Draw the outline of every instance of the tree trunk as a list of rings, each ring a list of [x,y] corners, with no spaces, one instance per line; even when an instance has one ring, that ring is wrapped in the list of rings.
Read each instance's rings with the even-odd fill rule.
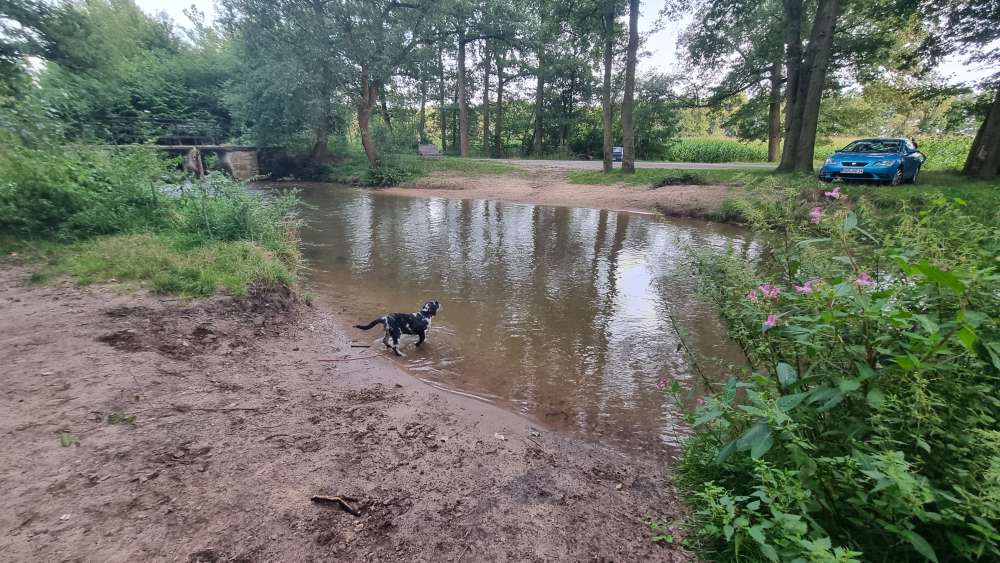
[[[502,57],[498,51],[495,56],[495,60],[497,71],[497,92],[494,115],[495,123],[493,133],[494,137],[493,142],[493,149],[492,156],[500,158],[504,157],[503,150],[502,136],[503,122],[503,98],[505,81],[502,61]]]
[[[802,99],[801,124],[796,150],[795,171],[811,173],[814,169],[814,154],[820,106],[825,88],[826,78],[833,47],[833,42],[836,24],[840,14],[841,5],[840,0],[825,0],[819,5],[810,40],[809,49],[806,59],[810,65],[808,72],[808,84],[806,96]]]
[[[989,179],[995,179],[1000,173],[1000,88],[998,88],[986,118],[978,131],[963,169],[963,174],[974,178]]]
[[[463,157],[470,157],[469,118],[468,103],[466,87],[466,48],[467,44],[465,31],[461,30],[458,35],[457,75],[456,80],[459,111],[459,129],[460,155]]]
[[[330,118],[328,107],[325,103],[317,121],[315,141],[310,156],[311,161],[315,164],[324,164],[329,158],[329,140]]]
[[[373,169],[379,165],[379,159],[376,144],[370,128],[370,117],[377,100],[380,85],[375,81],[370,81],[367,67],[362,66],[361,83],[361,95],[358,101],[357,109],[358,123],[363,147],[370,165]]]
[[[427,83],[426,79],[422,74],[420,84],[420,101],[418,138],[418,142],[422,144],[427,142],[426,127],[426,110],[427,88]]]
[[[603,75],[602,98],[603,153],[603,172],[610,172],[613,168],[613,156],[612,152],[613,134],[612,82],[615,12],[615,0],[605,0],[603,17],[604,29]]]
[[[386,98],[385,96],[384,87],[379,87],[378,95],[382,117],[385,124],[391,134],[393,130],[391,119],[391,117],[387,108]]]
[[[634,109],[635,72],[637,60],[638,38],[638,22],[639,0],[629,0],[629,34],[627,48],[624,93],[622,107],[623,153],[622,172],[632,174],[635,170],[635,142],[633,116]]]
[[[543,58],[540,52],[538,63],[535,98],[535,115],[532,148],[532,154],[536,156],[540,156],[543,149],[542,143],[543,127],[544,82],[543,67]]]
[[[802,65],[802,0],[783,0],[783,15],[786,75],[785,96],[784,144],[778,171],[790,171],[794,169],[794,158],[800,127],[798,96],[801,69]]]
[[[458,107],[458,95],[456,90],[453,96],[452,102],[451,119],[451,139],[453,148],[459,146],[459,124],[458,120],[459,114],[456,108]]]
[[[770,89],[769,110],[768,133],[768,162],[776,162],[780,157],[781,127],[781,81],[782,79],[780,62],[774,62],[770,70]]]
[[[484,67],[482,110],[483,132],[482,152],[484,156],[489,156],[490,134],[490,100],[489,96],[490,78],[490,56],[488,46],[484,51],[483,63]]]
[[[442,152],[447,152],[447,126],[445,106],[445,85],[442,47],[439,44],[438,51],[439,87],[439,115]]]

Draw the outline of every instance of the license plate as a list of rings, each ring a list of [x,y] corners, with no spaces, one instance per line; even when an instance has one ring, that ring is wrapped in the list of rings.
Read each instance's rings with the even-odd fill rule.
[[[862,174],[864,173],[864,169],[862,168],[843,168],[841,172],[845,174]]]

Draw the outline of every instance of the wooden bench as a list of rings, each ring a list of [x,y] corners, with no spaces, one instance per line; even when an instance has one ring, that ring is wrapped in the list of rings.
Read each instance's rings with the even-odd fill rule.
[[[418,147],[418,152],[419,156],[426,158],[440,158],[443,156],[439,149],[433,144],[419,144]]]

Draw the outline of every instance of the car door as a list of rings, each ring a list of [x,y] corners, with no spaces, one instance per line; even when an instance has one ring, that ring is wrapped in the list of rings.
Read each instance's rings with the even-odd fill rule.
[[[903,147],[904,178],[912,178],[920,165],[920,155],[912,141],[906,140]]]

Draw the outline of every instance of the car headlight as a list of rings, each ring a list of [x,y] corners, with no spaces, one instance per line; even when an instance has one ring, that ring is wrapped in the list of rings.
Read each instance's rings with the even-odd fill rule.
[[[825,165],[829,165],[834,164],[834,161],[832,157],[827,159],[826,160],[824,164]]]
[[[879,161],[872,164],[872,166],[879,167],[892,167],[898,165],[898,160],[882,160],[884,161]]]

